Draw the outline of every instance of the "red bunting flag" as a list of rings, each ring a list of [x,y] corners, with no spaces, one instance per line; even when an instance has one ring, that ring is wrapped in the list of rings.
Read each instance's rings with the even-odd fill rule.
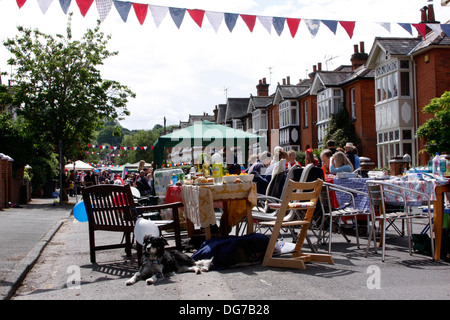
[[[86,15],[94,0],[76,0],[76,2],[78,6],[83,17]]]
[[[196,9],[187,9],[191,17],[197,24],[201,29],[202,25],[202,24],[205,12],[204,10]]]
[[[410,25],[414,26],[423,37],[425,40],[426,32],[426,24],[424,23],[420,23],[418,24],[412,24]]]
[[[251,32],[253,31],[255,24],[256,20],[256,16],[254,15],[248,15],[240,14],[241,17],[246,24],[250,31]]]
[[[339,22],[341,25],[346,31],[350,38],[351,39],[353,35],[353,31],[355,26],[355,22],[353,21],[339,21]]]
[[[19,9],[25,4],[26,0],[16,0],[16,1],[18,5]]]
[[[146,18],[148,11],[148,4],[133,3],[133,6],[137,19],[142,26]]]
[[[288,26],[290,30],[290,32],[293,38],[294,38],[295,35],[298,29],[301,19],[290,18],[286,18],[286,21]]]

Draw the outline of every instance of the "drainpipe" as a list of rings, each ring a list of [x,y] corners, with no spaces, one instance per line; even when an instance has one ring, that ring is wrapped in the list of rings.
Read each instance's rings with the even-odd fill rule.
[[[416,76],[417,70],[417,66],[415,62],[414,58],[412,59],[413,67],[413,80],[414,100],[414,112],[415,116],[414,123],[415,121],[414,128],[414,135],[415,137],[418,127],[418,108],[417,103],[418,105],[417,96],[417,74]],[[415,166],[416,166],[420,165],[419,152],[419,142],[417,137],[416,139],[414,139],[415,148],[414,152],[415,152],[413,159],[415,159]]]

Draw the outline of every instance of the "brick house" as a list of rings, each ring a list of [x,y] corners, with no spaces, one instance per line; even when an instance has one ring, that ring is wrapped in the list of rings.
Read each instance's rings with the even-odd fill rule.
[[[366,66],[375,70],[375,126],[377,137],[378,167],[388,167],[389,160],[397,156],[402,156],[407,152],[412,158],[413,165],[425,165],[430,157],[425,153],[418,154],[427,142],[420,139],[415,139],[416,129],[432,116],[422,112],[422,108],[429,103],[432,98],[439,97],[446,91],[450,89],[450,38],[443,33],[437,33],[428,28],[425,38],[420,36],[416,38],[389,38],[379,37],[375,38]],[[421,23],[427,24],[434,23],[440,23],[434,20],[433,6],[429,5],[422,10]]]

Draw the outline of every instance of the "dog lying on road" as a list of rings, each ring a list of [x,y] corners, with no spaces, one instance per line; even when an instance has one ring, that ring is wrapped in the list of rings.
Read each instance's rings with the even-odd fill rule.
[[[146,280],[146,284],[154,284],[158,279],[162,279],[166,275],[191,271],[199,274],[205,271],[209,271],[212,259],[210,260],[202,260],[196,261],[187,255],[177,250],[165,250],[165,246],[168,245],[167,240],[162,237],[147,236],[146,235],[143,240],[143,262],[137,273],[125,283],[127,285],[131,285],[141,280]]]

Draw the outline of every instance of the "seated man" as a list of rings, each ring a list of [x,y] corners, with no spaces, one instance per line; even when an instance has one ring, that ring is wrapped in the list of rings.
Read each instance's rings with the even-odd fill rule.
[[[136,186],[139,191],[140,191],[141,195],[147,195],[151,194],[152,189],[145,175],[145,171],[143,170],[142,169],[139,173],[139,177],[136,182]]]

